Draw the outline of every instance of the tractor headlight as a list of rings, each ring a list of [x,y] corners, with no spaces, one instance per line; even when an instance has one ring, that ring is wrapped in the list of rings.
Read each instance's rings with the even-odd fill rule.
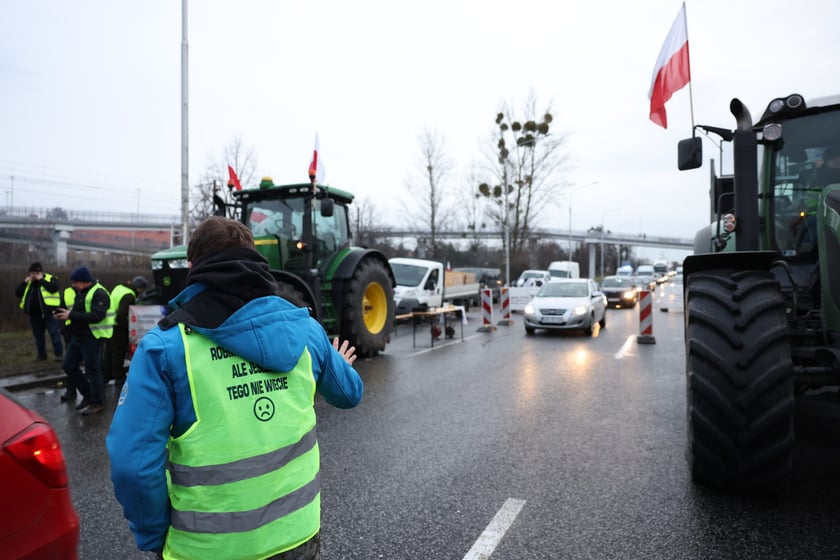
[[[187,259],[174,259],[169,262],[169,269],[185,269],[189,268],[189,264]]]
[[[782,125],[778,123],[768,123],[763,130],[763,139],[769,141],[774,141],[779,140],[782,136]]]

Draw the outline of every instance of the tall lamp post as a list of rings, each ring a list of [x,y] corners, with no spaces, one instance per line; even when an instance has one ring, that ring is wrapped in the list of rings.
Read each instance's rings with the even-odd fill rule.
[[[605,216],[609,213],[622,210],[619,208],[613,208],[602,213],[601,228],[601,246],[600,265],[600,269],[602,280],[605,275],[604,262],[604,252],[605,246],[604,241],[606,234],[605,220]]]
[[[569,229],[568,234],[569,256],[569,260],[572,260],[572,193],[583,188],[592,186],[597,185],[600,181],[596,181],[588,183],[581,185],[573,185],[574,188],[570,189],[567,194],[569,199],[568,203],[569,207]]]

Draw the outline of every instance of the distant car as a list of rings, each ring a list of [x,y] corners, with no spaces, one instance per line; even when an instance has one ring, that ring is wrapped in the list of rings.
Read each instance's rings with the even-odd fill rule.
[[[655,292],[657,283],[655,277],[652,275],[636,275],[636,283],[640,290],[644,290],[652,292]]]
[[[452,270],[457,271],[475,274],[476,279],[479,283],[481,289],[490,288],[493,303],[498,303],[500,299],[500,290],[503,285],[499,269],[476,267],[459,267]]]
[[[632,278],[627,276],[616,275],[605,277],[601,283],[601,290],[606,297],[608,306],[631,308],[638,302],[638,291]]]
[[[71,501],[65,461],[58,437],[48,422],[36,412],[26,407],[5,389],[0,388],[0,507],[0,543],[3,558],[52,559],[77,559],[80,528],[78,515]]]
[[[659,302],[659,309],[664,312],[673,311],[684,311],[683,290],[683,274],[676,274],[664,285]]]
[[[550,274],[547,270],[536,270],[530,269],[522,272],[516,283],[516,287],[539,287],[550,281],[552,278]]]
[[[533,334],[537,329],[554,330],[581,330],[590,337],[597,322],[603,329],[606,325],[606,315],[607,299],[600,290],[596,282],[590,279],[575,279],[555,278],[542,286],[524,309],[524,326],[527,334]]]

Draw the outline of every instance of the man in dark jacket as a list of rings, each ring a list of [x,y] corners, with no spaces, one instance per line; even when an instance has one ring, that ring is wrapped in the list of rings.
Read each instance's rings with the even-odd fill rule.
[[[63,368],[69,379],[68,387],[73,387],[82,393],[83,399],[76,407],[84,415],[98,414],[103,411],[104,389],[101,358],[102,340],[112,337],[114,316],[109,313],[110,303],[110,296],[107,290],[95,280],[87,267],[83,266],[73,270],[70,278],[71,286],[77,291],[72,309],[60,309],[54,316],[61,321],[71,320],[68,329],[70,339],[64,359]],[[84,364],[84,375],[80,368]]]
[[[43,272],[42,266],[39,262],[35,262],[30,265],[27,276],[16,288],[15,295],[20,301],[20,308],[26,313],[36,344],[36,360],[40,361],[47,360],[45,332],[49,332],[56,361],[63,361],[63,349],[59,322],[53,316],[53,311],[60,307],[60,290],[57,277]]]
[[[110,310],[115,316],[113,336],[104,343],[103,366],[104,383],[114,380],[116,388],[115,392],[119,393],[125,381],[127,369],[124,365],[129,343],[129,307],[135,304],[140,295],[144,292],[148,284],[144,276],[136,276],[131,280],[115,286],[111,292],[111,305]]]

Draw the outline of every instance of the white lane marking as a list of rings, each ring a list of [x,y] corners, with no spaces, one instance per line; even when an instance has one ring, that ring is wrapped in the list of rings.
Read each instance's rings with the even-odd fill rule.
[[[622,346],[614,356],[615,359],[622,359],[625,354],[636,340],[636,335],[629,335],[626,340]]]
[[[436,343],[434,347],[428,347],[421,350],[416,351],[409,354],[410,357],[421,355],[427,353],[443,348],[447,347],[454,344],[465,342],[481,335],[475,334],[473,335],[464,337],[463,341],[459,338],[454,338],[447,341],[440,341]]]
[[[464,560],[488,560],[498,544],[525,504],[525,500],[508,498],[487,527],[464,557]]]

